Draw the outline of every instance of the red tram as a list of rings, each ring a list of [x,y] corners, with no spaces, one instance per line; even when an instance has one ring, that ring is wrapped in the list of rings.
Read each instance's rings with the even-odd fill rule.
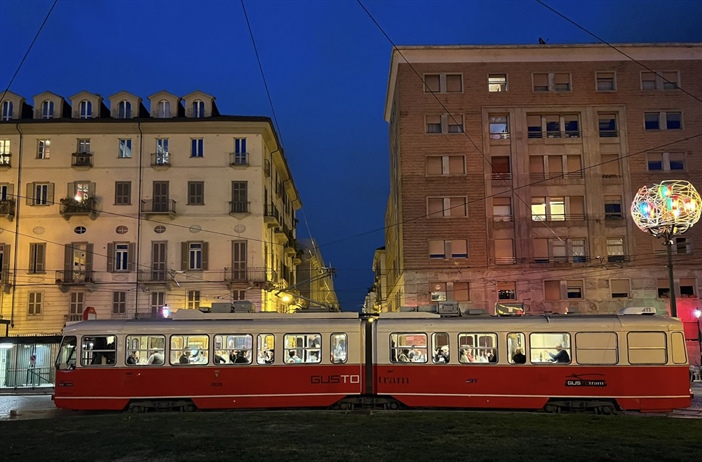
[[[56,366],[55,406],[79,410],[108,410],[280,408],[330,408],[379,407],[389,409],[407,408],[524,409],[558,412],[562,410],[588,410],[607,414],[627,410],[662,412],[691,406],[687,356],[681,321],[673,318],[641,315],[541,316],[510,318],[475,316],[446,318],[432,313],[385,313],[367,318],[354,313],[205,313],[183,309],[174,314],[174,319],[85,321],[66,326]]]

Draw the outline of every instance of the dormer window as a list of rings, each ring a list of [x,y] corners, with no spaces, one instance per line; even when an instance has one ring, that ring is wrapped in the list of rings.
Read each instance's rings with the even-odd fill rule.
[[[49,100],[45,100],[42,104],[42,119],[52,119],[54,116],[54,102]]]
[[[4,101],[2,105],[2,111],[1,120],[4,121],[8,121],[12,119],[13,109],[13,102],[11,101]]]
[[[169,118],[171,117],[170,112],[170,102],[166,100],[161,100],[158,104],[158,117],[161,118]]]
[[[92,116],[92,104],[90,101],[84,100],[80,102],[80,118],[83,119],[90,119]]]
[[[205,106],[203,101],[201,100],[197,100],[193,102],[192,109],[192,113],[194,118],[204,118],[205,116]]]
[[[131,103],[128,101],[124,100],[119,103],[118,108],[118,118],[121,119],[127,119],[131,118]]]

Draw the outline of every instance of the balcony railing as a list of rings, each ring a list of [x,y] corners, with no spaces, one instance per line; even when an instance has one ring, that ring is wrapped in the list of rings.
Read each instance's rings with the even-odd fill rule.
[[[143,199],[141,202],[141,212],[150,215],[169,215],[172,219],[176,213],[176,201],[171,199],[154,200],[152,199]]]
[[[171,165],[169,152],[161,152],[159,153],[151,153],[151,166],[159,166],[168,167]]]
[[[247,166],[249,163],[249,154],[246,152],[230,152],[230,166]]]
[[[564,131],[548,130],[544,132],[540,130],[528,130],[528,139],[536,139],[547,138],[551,139],[558,138],[580,138],[582,133],[578,130],[568,130]]]
[[[160,270],[153,269],[149,270],[139,270],[137,274],[137,278],[138,282],[142,282],[146,283],[150,282],[155,283],[164,283],[170,279],[169,274],[167,270]]]
[[[88,152],[73,152],[72,155],[72,160],[71,167],[93,167],[93,154]]]
[[[493,172],[492,175],[492,180],[511,180],[512,178],[512,174],[508,172],[506,173],[501,173]]]
[[[275,270],[264,268],[249,267],[240,268],[224,267],[224,282],[238,282],[245,283],[253,282],[258,283],[275,282],[277,278],[277,274]]]
[[[496,257],[495,260],[495,264],[500,265],[507,265],[516,264],[516,258],[514,257]]]
[[[493,215],[493,221],[498,223],[503,222],[512,222],[515,218],[511,215]]]
[[[558,222],[577,221],[581,221],[585,220],[585,214],[553,214],[548,216],[540,215],[532,215],[532,222]]]
[[[8,199],[0,201],[0,215],[4,216],[11,220],[15,214],[15,201],[12,199]]]
[[[91,197],[85,198],[79,201],[71,197],[61,198],[59,212],[67,220],[73,216],[88,216],[92,219],[97,218],[97,201],[95,197]]]
[[[10,285],[12,280],[12,273],[10,272],[8,267],[5,267],[0,270],[0,285]]]
[[[265,213],[264,220],[268,227],[275,227],[280,226],[281,220],[280,214],[277,207],[273,204],[266,204],[265,209]]]
[[[619,136],[618,131],[616,130],[601,130],[603,129],[599,130],[599,137],[602,138],[615,138]]]
[[[585,263],[590,261],[590,257],[584,256],[565,256],[561,257],[533,257],[533,263],[541,264],[562,263]]]
[[[0,167],[11,167],[11,153],[3,153],[1,154],[0,155]]]
[[[231,201],[229,202],[230,206],[230,214],[234,214],[247,213],[249,212],[249,202],[243,201]]]
[[[583,171],[574,171],[572,172],[530,172],[529,175],[530,181],[539,181],[561,179],[583,179]]]
[[[612,263],[622,263],[630,261],[630,259],[628,255],[609,255],[607,258],[607,262]]]
[[[56,284],[64,286],[67,285],[83,285],[94,282],[94,272],[90,270],[81,269],[83,270],[58,270],[55,274]]]

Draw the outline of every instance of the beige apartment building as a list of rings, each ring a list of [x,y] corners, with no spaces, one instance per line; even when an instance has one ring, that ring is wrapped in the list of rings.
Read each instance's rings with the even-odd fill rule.
[[[390,195],[387,203],[385,249],[375,255],[373,267],[383,269],[382,279],[376,273],[376,285],[381,285],[367,310],[386,311],[457,301],[461,309],[480,308],[494,314],[498,303],[524,308],[526,313],[613,312],[629,306],[652,306],[665,313],[669,298],[666,249],[663,242],[636,228],[629,209],[639,187],[669,179],[688,180],[702,192],[702,44],[632,44],[609,46],[590,43],[586,45],[449,46],[399,47],[392,54],[385,112],[390,134]],[[702,223],[674,239],[673,258],[678,315],[686,321],[699,304],[702,276]]]
[[[198,91],[180,97],[164,91],[149,97],[147,101],[123,91],[104,100],[97,94],[81,92],[67,99],[48,91],[35,96],[30,106],[21,96],[9,93],[2,97],[0,131],[0,317],[11,335],[60,333],[66,321],[81,319],[86,308],[93,307],[98,319],[161,316],[165,310],[190,309],[243,300],[251,301],[256,311],[287,311],[287,307],[277,293],[296,283],[296,266],[302,261],[296,238],[296,212],[302,204],[270,118],[264,117],[219,115],[214,97]]]

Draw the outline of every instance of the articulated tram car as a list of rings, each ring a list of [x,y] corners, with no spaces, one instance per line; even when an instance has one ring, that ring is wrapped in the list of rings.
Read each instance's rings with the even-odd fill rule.
[[[486,316],[444,317],[431,313],[388,313],[364,318],[354,313],[207,313],[181,309],[172,319],[84,321],[66,326],[56,366],[55,406],[62,408],[81,410],[108,410],[282,408],[436,408],[544,410],[550,412],[578,410],[612,413],[624,410],[663,412],[690,406],[689,369],[681,321],[661,316],[626,315],[493,317]]]

